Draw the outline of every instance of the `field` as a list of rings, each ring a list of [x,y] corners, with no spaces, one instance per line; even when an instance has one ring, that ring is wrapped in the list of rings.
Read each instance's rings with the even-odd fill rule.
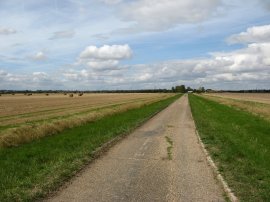
[[[230,98],[245,101],[252,101],[262,103],[270,104],[270,93],[212,93],[210,94],[205,94],[207,95],[220,97],[225,98]]]
[[[210,94],[203,94],[202,96],[208,99],[219,102],[220,103],[242,110],[247,111],[257,116],[259,116],[269,121],[270,121],[270,93],[212,93]]]
[[[35,140],[27,144],[23,144],[17,147],[4,148],[0,148],[0,201],[32,201],[43,197],[55,190],[67,180],[87,164],[94,158],[94,151],[105,143],[117,137],[126,135],[135,128],[158,112],[166,107],[182,95],[146,95],[143,94],[139,95],[130,95],[125,97],[125,101],[134,99],[145,99],[140,105],[110,114],[72,128],[67,130],[63,130],[56,135],[45,137],[41,139]],[[109,95],[97,95],[99,96],[110,97]]]
[[[204,96],[190,95],[189,98],[193,116],[201,138],[217,165],[219,170],[222,174],[240,201],[269,201],[270,195],[270,152],[269,148],[270,142],[270,136],[269,111],[265,113],[263,111],[269,108],[268,104],[248,101],[243,101],[239,100],[241,95],[238,95],[238,100],[234,99],[222,98],[211,96]],[[243,95],[244,99],[254,96],[253,100],[261,100],[260,96],[256,98],[256,95],[253,94],[249,95]],[[264,103],[266,98],[270,95],[262,95]],[[252,106],[256,109],[262,108],[264,110],[251,110]]]
[[[170,97],[173,94],[160,94],[135,93],[133,94],[85,94],[81,96],[74,94],[72,98],[68,95],[60,94],[34,94],[31,96],[27,96],[22,94],[12,95],[2,95],[0,98],[0,147],[5,147],[14,146],[40,138],[48,135],[52,135],[60,132],[66,128],[71,128],[87,122],[95,120],[106,115],[134,108]]]

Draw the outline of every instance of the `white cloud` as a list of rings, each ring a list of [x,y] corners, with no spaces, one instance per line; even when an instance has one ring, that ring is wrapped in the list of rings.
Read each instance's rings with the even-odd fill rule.
[[[2,89],[14,89],[18,90],[33,89],[31,90],[40,89],[58,89],[62,87],[63,87],[63,83],[56,77],[52,75],[50,75],[44,72],[37,72],[21,74],[11,73],[8,72],[0,69],[0,85]]]
[[[87,58],[82,60],[87,68],[87,69],[66,72],[65,77],[74,81],[98,83],[106,88],[111,88],[116,85],[119,88],[147,88],[152,88],[155,86],[169,88],[174,85],[181,83],[188,85],[195,86],[205,85],[209,87],[220,87],[229,86],[234,84],[234,88],[254,88],[258,85],[262,88],[267,88],[270,84],[270,42],[260,43],[250,43],[245,47],[234,51],[224,52],[219,52],[211,53],[208,58],[174,60],[161,62],[152,64],[143,64],[124,66],[119,64],[119,60],[113,60],[111,54],[100,53],[97,47],[85,50]]]
[[[112,5],[113,4],[117,4],[122,2],[122,0],[100,0],[100,1],[105,3],[108,4]]]
[[[100,47],[92,46],[90,46],[86,47],[84,51],[81,52],[78,60],[78,64],[81,65],[82,64],[91,69],[94,71],[106,71],[116,69],[118,69],[119,61],[125,59],[131,58],[132,54],[132,51],[128,44],[124,44],[126,45],[110,45],[112,46],[106,45]]]
[[[52,40],[55,39],[71,38],[74,37],[75,33],[75,31],[71,30],[65,30],[67,31],[62,31],[54,32],[52,37],[48,38]]]
[[[83,59],[93,59],[112,60],[118,60],[130,58],[132,55],[132,51],[128,44],[124,44],[126,45],[114,45],[108,46],[110,45],[105,45],[99,48],[95,46],[90,46],[86,47],[84,51],[80,54],[80,58]]]
[[[3,70],[0,70],[0,78],[4,78],[7,74],[7,72]]]
[[[266,42],[270,42],[270,25],[265,25],[263,26],[256,26],[249,28],[248,28],[246,32],[242,32],[239,34],[232,35],[232,36],[227,39],[228,42],[232,44],[239,43],[253,43]]]
[[[110,69],[118,66],[119,62],[118,60],[104,60],[106,61],[98,60],[92,60],[94,61],[90,61],[86,63],[88,67],[98,70],[99,69],[103,70],[107,68],[108,69]]]
[[[0,35],[6,35],[15,34],[17,31],[15,29],[9,28],[0,28]]]
[[[201,1],[193,0],[140,0],[136,1],[131,1],[128,3],[122,5],[120,15],[123,20],[133,22],[134,26],[130,27],[130,30],[136,31],[141,30],[156,31],[165,30],[176,26],[183,23],[198,23],[206,20],[210,17],[216,13],[217,9],[221,2],[220,0],[199,0]]]
[[[30,58],[33,60],[38,61],[46,60],[47,58],[47,56],[43,53],[45,52],[40,51],[38,52]]]
[[[35,81],[48,80],[49,79],[49,75],[47,73],[43,72],[33,72],[32,76],[33,74],[33,80]]]

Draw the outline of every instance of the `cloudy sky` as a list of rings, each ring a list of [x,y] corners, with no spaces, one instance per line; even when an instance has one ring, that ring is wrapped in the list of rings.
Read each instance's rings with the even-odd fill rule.
[[[0,0],[0,89],[80,89],[85,90],[120,89],[170,88],[174,85],[182,84],[196,88],[200,86],[216,89],[241,89],[270,88],[270,0],[81,0]]]

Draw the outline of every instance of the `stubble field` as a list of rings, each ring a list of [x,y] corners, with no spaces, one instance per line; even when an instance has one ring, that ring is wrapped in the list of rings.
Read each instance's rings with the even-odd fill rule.
[[[6,105],[10,107],[13,105],[22,111],[21,113],[32,113],[31,118],[35,119],[36,114],[39,114],[41,110],[47,109],[54,106],[54,116],[59,118],[51,122],[44,120],[39,123],[31,123],[29,126],[23,125],[16,128],[6,130],[4,134],[0,135],[1,144],[0,149],[0,201],[35,201],[45,197],[56,190],[79,171],[87,165],[103,151],[132,131],[137,127],[173,102],[181,96],[181,94],[92,94],[82,97],[77,97],[71,98],[58,95],[47,97],[34,96],[30,98],[21,97],[20,103],[16,97],[1,99],[15,102],[9,102],[5,101]],[[59,108],[72,117],[64,117],[56,113]],[[75,109],[81,109],[79,105],[85,105],[84,109],[77,115],[73,115]],[[20,119],[20,113],[9,115]],[[30,103],[33,105],[26,105]]]
[[[220,103],[223,104],[242,110],[249,112],[255,115],[265,119],[270,122],[270,93],[208,93],[210,94],[205,94],[202,96],[206,98]]]
[[[105,94],[84,94],[82,97],[76,94],[72,97],[62,94],[34,94],[31,96],[27,96],[22,94],[12,95],[2,95],[0,98],[0,146],[5,147],[14,146],[37,139],[41,137],[54,134],[60,132],[64,129],[80,125],[86,122],[92,121],[104,116],[129,109],[134,108],[170,97],[172,94],[149,94],[145,93],[123,94]]]
[[[259,102],[261,103],[270,104],[270,93],[211,93],[206,95],[209,95],[219,97],[225,98],[238,99],[236,100],[250,101]]]

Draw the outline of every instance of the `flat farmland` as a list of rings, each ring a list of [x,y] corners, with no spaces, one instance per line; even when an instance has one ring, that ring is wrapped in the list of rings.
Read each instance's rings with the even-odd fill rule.
[[[208,94],[205,95],[209,95],[214,96],[225,98],[230,98],[240,100],[247,101],[251,101],[263,103],[270,104],[270,93],[212,93]]]
[[[61,119],[50,123],[46,122],[40,126],[38,125],[23,126],[16,129],[11,133],[1,134],[0,139],[4,147],[0,147],[0,201],[36,201],[55,191],[77,173],[84,168],[86,169],[87,165],[100,155],[138,127],[179,98],[182,94],[123,94],[113,94],[105,95],[97,94],[103,98],[115,95],[123,98],[119,102],[130,100],[132,103],[116,105],[111,99],[111,106],[95,111],[90,111],[89,114],[79,115],[69,118]],[[41,134],[47,137],[38,139]]]
[[[212,93],[210,94],[204,94],[202,95],[203,97],[232,107],[249,112],[253,114],[261,117],[267,120],[268,121],[270,121],[270,94],[268,93]]]
[[[134,108],[170,97],[173,94],[149,94],[145,93],[115,94],[84,94],[81,96],[75,94],[70,98],[68,93],[67,95],[61,94],[34,94],[31,96],[27,96],[22,94],[10,95],[2,95],[0,98],[0,145],[7,144],[19,144],[22,142],[27,142],[40,137],[56,133],[66,128],[70,128],[106,115],[109,114],[128,109]],[[27,132],[32,138],[25,137]]]

